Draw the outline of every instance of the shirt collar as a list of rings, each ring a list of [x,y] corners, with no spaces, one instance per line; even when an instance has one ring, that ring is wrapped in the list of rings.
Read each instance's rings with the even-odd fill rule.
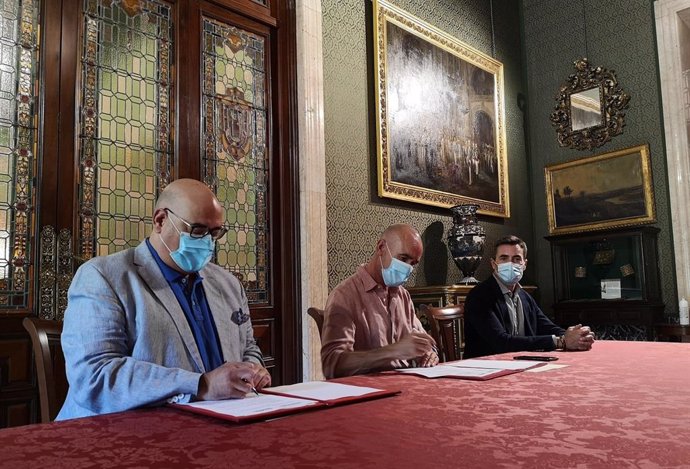
[[[503,295],[508,294],[512,297],[512,296],[516,295],[521,288],[522,288],[519,282],[518,285],[517,283],[515,290],[511,292],[511,290],[506,286],[503,283],[500,279],[495,272],[492,274],[499,286]]]
[[[384,288],[376,282],[373,278],[367,271],[363,265],[359,265],[357,269],[356,274],[362,283],[365,291],[369,292],[370,291],[375,290],[380,287]]]

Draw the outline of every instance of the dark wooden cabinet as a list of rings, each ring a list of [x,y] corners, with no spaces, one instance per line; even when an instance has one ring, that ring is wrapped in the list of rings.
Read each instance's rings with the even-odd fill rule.
[[[656,334],[656,339],[660,341],[677,341],[686,343],[690,343],[690,325],[673,324],[665,323],[659,323],[654,325],[654,327]]]
[[[654,336],[654,323],[659,322],[665,306],[661,300],[658,266],[657,241],[658,229],[653,227],[637,227],[605,231],[545,237],[551,244],[553,265],[555,297],[554,311],[556,322],[564,327],[579,323],[591,326],[600,337],[622,339],[643,339],[652,340]]]
[[[438,307],[450,305],[458,305],[463,304],[469,292],[475,285],[441,285],[437,286],[427,286],[413,287],[407,288],[417,311],[422,303]]]

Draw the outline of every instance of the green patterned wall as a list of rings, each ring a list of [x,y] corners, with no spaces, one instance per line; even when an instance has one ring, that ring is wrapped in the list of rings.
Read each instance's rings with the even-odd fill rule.
[[[445,239],[452,222],[449,211],[428,206],[398,202],[377,197],[376,178],[375,116],[372,53],[372,8],[370,0],[323,0],[323,38],[327,203],[328,255],[329,289],[353,273],[357,265],[368,259],[380,234],[390,223],[407,222],[417,227],[424,237],[425,253],[408,285],[450,284],[459,281],[461,277],[448,252]],[[487,245],[505,234],[515,233],[532,242],[531,206],[528,181],[529,170],[525,155],[523,116],[518,107],[518,94],[524,93],[521,71],[519,4],[513,0],[493,0],[496,58],[504,64],[506,132],[512,218],[479,217],[487,231]],[[397,0],[396,5],[486,54],[492,54],[491,2],[484,0]],[[488,277],[489,264],[486,256],[476,276],[481,279]]]
[[[676,284],[666,169],[655,35],[655,23],[652,0],[522,0],[524,31],[524,61],[528,95],[531,175],[533,190],[533,210],[537,260],[530,252],[530,267],[536,274],[536,283],[540,286],[542,305],[549,309],[554,300],[552,292],[553,282],[549,243],[542,238],[548,234],[543,168],[547,165],[634,146],[649,142],[651,156],[659,234],[659,265],[662,287],[662,294],[667,314],[675,314],[676,296]],[[572,62],[585,54],[591,63],[615,71],[622,87],[631,97],[623,133],[593,152],[559,148],[554,131],[548,117],[555,105],[554,97],[559,87],[574,70]]]

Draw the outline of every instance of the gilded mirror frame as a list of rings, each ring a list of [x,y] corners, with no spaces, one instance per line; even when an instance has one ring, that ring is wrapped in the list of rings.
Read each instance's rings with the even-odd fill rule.
[[[619,84],[614,71],[599,67],[594,67],[590,65],[587,58],[581,58],[574,62],[576,72],[570,75],[567,80],[560,88],[555,98],[557,102],[555,109],[550,118],[552,124],[556,129],[559,145],[579,150],[590,150],[601,146],[623,131],[625,113],[624,110],[628,107],[630,96],[624,92]],[[599,88],[601,119],[600,124],[573,130],[573,117],[571,96],[594,88]]]

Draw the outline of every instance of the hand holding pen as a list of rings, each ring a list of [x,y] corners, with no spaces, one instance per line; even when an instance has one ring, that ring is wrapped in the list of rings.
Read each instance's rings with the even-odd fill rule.
[[[392,345],[399,350],[399,359],[408,360],[418,359],[427,356],[427,354],[432,354],[436,355],[434,351],[436,345],[434,339],[425,332],[416,329],[412,329],[409,334],[404,335],[400,340]],[[432,366],[427,364],[423,366]]]
[[[200,400],[215,400],[231,398],[243,398],[250,391],[258,393],[257,389],[261,389],[265,387],[270,386],[271,380],[269,373],[263,366],[254,363],[246,362],[235,362],[231,363],[226,363],[215,369],[209,372],[204,373],[201,377],[196,398]]]
[[[251,384],[248,379],[244,378],[241,380],[250,385],[250,388],[253,393],[257,396],[259,396],[260,395],[255,387],[252,385]]]

